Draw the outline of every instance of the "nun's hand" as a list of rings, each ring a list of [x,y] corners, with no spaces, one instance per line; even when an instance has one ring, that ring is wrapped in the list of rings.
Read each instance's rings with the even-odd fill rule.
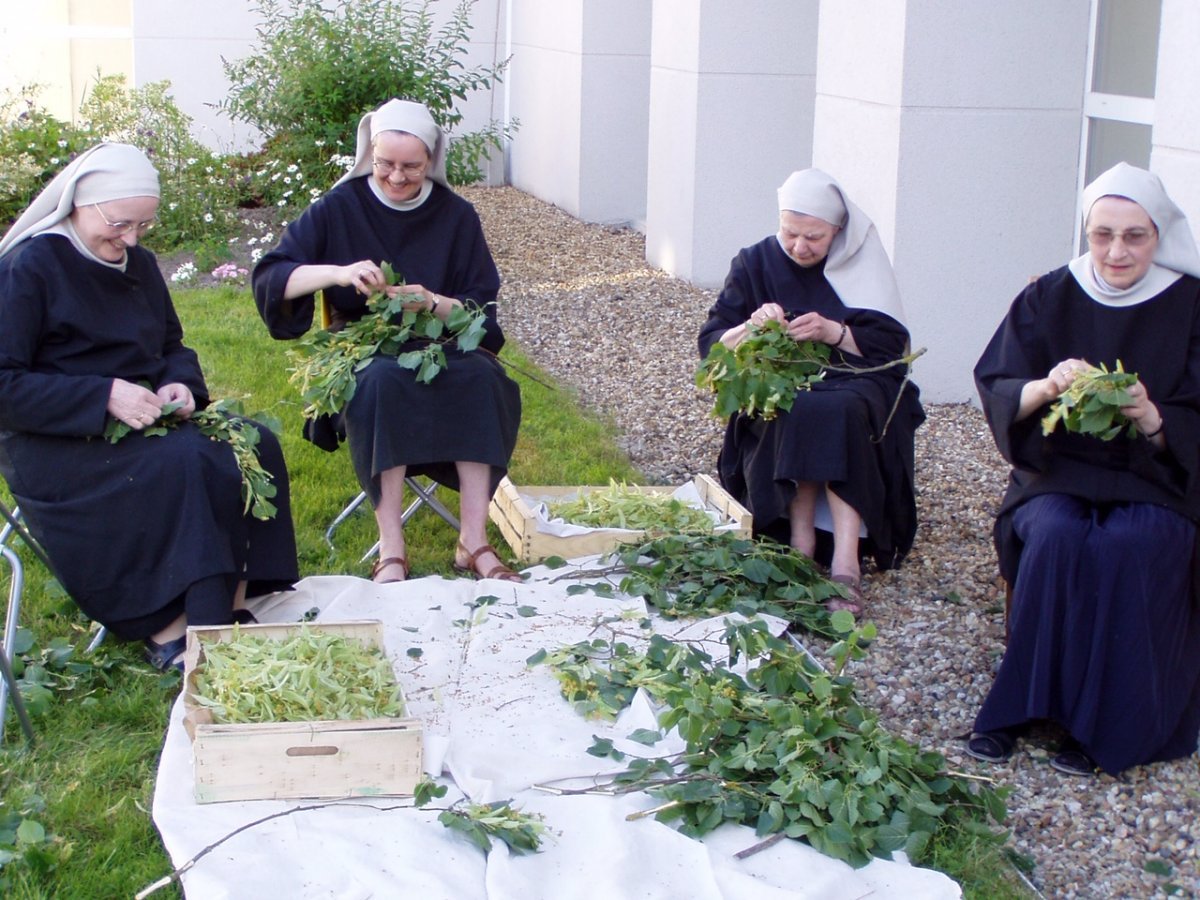
[[[139,431],[154,423],[159,418],[162,402],[155,393],[142,386],[114,377],[106,409],[113,417],[134,429]]]
[[[339,277],[337,283],[342,286],[352,287],[360,293],[370,296],[388,287],[387,280],[379,266],[371,260],[365,260],[340,267]]]
[[[1139,381],[1126,390],[1132,402],[1131,405],[1122,407],[1121,412],[1133,422],[1135,426],[1142,435],[1150,437],[1159,435],[1163,427],[1163,418],[1157,407],[1150,399],[1144,385]]]
[[[748,320],[750,325],[755,326],[760,326],[771,319],[782,324],[787,324],[786,315],[782,307],[775,303],[766,303],[754,311]]]
[[[1090,368],[1089,363],[1082,359],[1068,358],[1058,363],[1053,367],[1045,380],[1045,391],[1050,401],[1056,399],[1069,388],[1074,381],[1078,371]]]
[[[836,343],[841,335],[841,325],[814,312],[810,312],[795,317],[788,325],[788,331],[791,337],[798,342],[803,341],[813,341],[831,344]]]
[[[179,404],[172,414],[177,418],[183,420],[190,418],[196,407],[194,397],[190,389],[182,383],[170,383],[157,388],[156,395],[164,406],[171,404]]]

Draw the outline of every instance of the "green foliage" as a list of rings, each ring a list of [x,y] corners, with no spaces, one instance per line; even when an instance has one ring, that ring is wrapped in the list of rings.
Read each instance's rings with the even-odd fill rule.
[[[303,339],[298,349],[288,352],[293,364],[291,380],[301,391],[305,417],[339,413],[355,394],[355,374],[377,356],[391,356],[403,368],[416,371],[418,382],[430,383],[447,365],[443,344],[452,340],[461,352],[476,350],[485,335],[486,316],[482,310],[470,304],[455,305],[445,320],[424,309],[403,309],[404,305],[413,302],[410,295],[389,296],[380,291],[367,302],[371,312],[337,331],[318,330]],[[397,283],[397,278],[386,261],[382,266],[390,284]],[[400,351],[410,341],[424,341],[419,348]]]
[[[431,0],[263,0],[256,8],[262,19],[254,52],[246,58],[223,63],[232,90],[218,105],[233,119],[251,124],[267,136],[270,158],[295,161],[309,182],[321,185],[330,183],[330,166],[354,155],[357,124],[362,115],[394,97],[424,102],[440,125],[452,134],[463,118],[456,105],[471,92],[487,88],[499,80],[506,64],[467,67],[473,0],[460,0],[443,26],[434,28]],[[447,167],[452,183],[469,183],[480,179],[479,161],[491,147],[498,147],[504,135],[495,122],[479,132],[453,137]]]
[[[610,577],[623,575],[616,590],[624,594],[640,597],[667,617],[710,616],[733,612],[749,616],[759,613],[777,616],[810,633],[828,636],[834,635],[826,602],[833,597],[846,597],[846,587],[827,580],[809,558],[780,545],[737,537],[725,531],[711,534],[665,536],[642,544],[625,546],[609,557],[617,561],[602,573]],[[608,582],[569,588],[570,593],[588,590],[605,595],[613,591]]]
[[[116,662],[101,649],[86,659],[79,654],[73,641],[64,636],[53,637],[40,645],[31,630],[21,627],[17,631],[12,650],[14,654],[13,669],[21,696],[31,717],[41,717],[48,713],[57,699],[64,698],[87,703],[93,692],[110,687]]]
[[[548,829],[541,814],[523,812],[511,806],[508,800],[482,804],[457,804],[439,814],[439,820],[445,827],[462,835],[485,854],[491,850],[493,840],[500,840],[516,855],[537,852]]]
[[[257,449],[261,436],[257,428],[244,417],[240,401],[221,400],[204,409],[194,411],[189,420],[204,435],[213,440],[225,442],[233,453],[241,474],[244,511],[261,520],[272,519],[278,510],[269,500],[278,493],[270,473],[261,465]],[[159,418],[141,431],[140,435],[145,438],[162,436],[179,426],[180,421],[174,414],[180,404],[166,404],[161,409]],[[129,425],[109,415],[104,433],[105,439],[114,444],[135,432]]]
[[[723,419],[738,412],[768,420],[773,419],[779,410],[790,411],[798,390],[809,390],[813,384],[822,380],[830,358],[830,346],[821,342],[793,340],[788,333],[786,326],[774,320],[770,320],[752,328],[749,335],[731,350],[719,341],[713,344],[708,355],[696,372],[695,384],[716,394],[713,415]]]
[[[574,524],[602,528],[615,528],[648,531],[656,534],[669,533],[708,532],[713,530],[713,521],[707,513],[667,494],[647,492],[610,478],[608,488],[600,490],[580,493],[576,498],[548,503],[549,514]]]
[[[901,849],[919,861],[936,832],[951,825],[998,843],[987,823],[1005,818],[1004,792],[980,787],[947,772],[944,758],[892,736],[879,724],[877,715],[857,702],[852,680],[842,674],[846,660],[862,653],[860,645],[874,636],[870,626],[859,632],[844,618],[834,620],[846,634],[830,651],[836,665],[828,672],[810,656],[771,634],[762,620],[727,625],[720,661],[701,646],[680,644],[655,634],[643,651],[601,639],[545,655],[542,660],[569,674],[573,692],[591,692],[615,710],[640,686],[660,705],[659,726],[663,733],[676,729],[687,745],[680,755],[630,758],[615,751],[610,742],[598,741],[588,752],[628,764],[615,778],[616,791],[644,790],[662,802],[650,812],[663,822],[677,822],[683,833],[699,838],[728,821],[752,826],[760,836],[779,834],[806,840],[819,851],[857,867]],[[743,676],[732,668],[742,658],[758,662]],[[656,735],[630,735],[642,744],[654,743]]]
[[[1050,410],[1042,420],[1043,435],[1050,435],[1060,422],[1068,432],[1091,435],[1105,441],[1111,441],[1123,432],[1130,438],[1136,437],[1137,429],[1120,408],[1133,404],[1127,390],[1137,383],[1137,374],[1124,372],[1121,361],[1117,360],[1115,369],[1110,372],[1103,364],[1076,371],[1074,379],[1067,389],[1052,405]]]
[[[50,179],[80,152],[96,141],[90,134],[53,117],[37,104],[38,87],[26,86],[15,95],[9,93],[0,99],[0,233],[4,232],[32,201]]]
[[[233,636],[227,641],[204,641],[204,656],[196,670],[194,698],[199,705],[210,710],[216,723],[250,723],[364,719],[403,716],[404,710],[391,662],[381,651],[346,636],[305,627],[282,639],[267,637],[235,627]]]

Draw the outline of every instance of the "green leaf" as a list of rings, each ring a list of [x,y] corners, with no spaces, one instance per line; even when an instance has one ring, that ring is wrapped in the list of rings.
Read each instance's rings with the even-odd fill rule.
[[[628,735],[628,739],[647,746],[652,746],[658,742],[662,737],[661,733],[657,730],[640,728]]]

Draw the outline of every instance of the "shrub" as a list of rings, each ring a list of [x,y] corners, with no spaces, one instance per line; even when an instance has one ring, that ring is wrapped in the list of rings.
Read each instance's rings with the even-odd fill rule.
[[[6,94],[0,101],[0,233],[5,232],[54,175],[81,151],[95,141],[91,135],[53,117],[37,104],[38,86],[25,86],[16,94]]]
[[[233,119],[253,125],[267,137],[269,157],[300,166],[308,184],[326,187],[345,171],[338,159],[354,153],[356,127],[361,116],[394,96],[423,102],[451,137],[448,166],[453,183],[469,183],[482,178],[480,162],[492,148],[499,148],[505,132],[495,121],[478,133],[454,135],[463,118],[455,105],[473,91],[487,88],[500,78],[507,63],[469,68],[465,65],[470,31],[470,12],[476,0],[459,0],[447,24],[435,30],[430,12],[433,0],[263,0],[257,8],[262,17],[255,54],[223,65],[232,90],[218,106]]]

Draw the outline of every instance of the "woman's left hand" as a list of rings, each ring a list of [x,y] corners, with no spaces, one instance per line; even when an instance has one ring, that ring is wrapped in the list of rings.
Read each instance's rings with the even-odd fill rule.
[[[1156,439],[1161,434],[1163,423],[1163,418],[1157,407],[1150,399],[1143,383],[1139,381],[1126,390],[1133,402],[1129,405],[1121,408],[1121,412],[1133,422],[1138,431],[1144,435],[1154,435]]]
[[[195,409],[195,400],[193,394],[187,386],[181,383],[170,383],[159,387],[155,393],[163,405],[178,403],[178,408],[171,414],[182,420],[190,418]]]
[[[813,341],[830,344],[836,343],[841,335],[841,324],[825,318],[816,312],[810,312],[797,316],[788,323],[788,333],[795,341]]]
[[[420,284],[406,284],[395,287],[395,295],[403,298],[403,308],[407,310],[428,310],[443,319],[453,303],[450,298],[439,295]],[[408,298],[404,298],[404,295],[412,295]]]

